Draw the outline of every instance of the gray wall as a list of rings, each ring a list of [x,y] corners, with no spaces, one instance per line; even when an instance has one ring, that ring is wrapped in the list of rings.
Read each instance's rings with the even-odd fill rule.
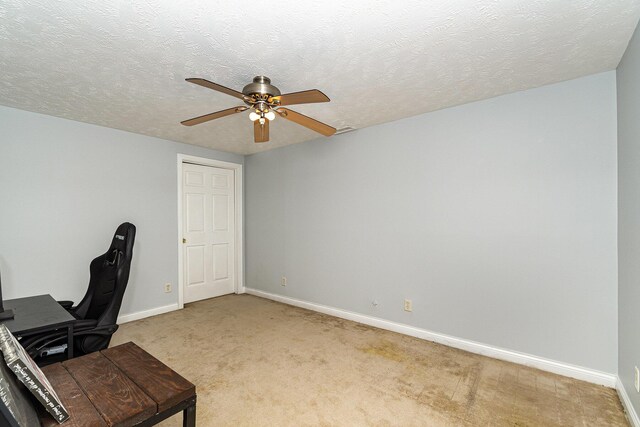
[[[126,314],[177,303],[177,152],[242,163],[243,157],[154,138],[4,107],[0,108],[0,267],[5,298],[50,293],[56,298],[77,300],[84,294],[88,281],[88,267],[91,260],[107,249],[116,227],[123,221],[129,221],[138,226],[132,271],[121,314]],[[166,281],[174,284],[174,293],[165,294],[162,287]]]
[[[618,94],[618,179],[619,183],[618,200],[619,221],[618,226],[619,298],[619,376],[628,394],[637,413],[640,413],[640,395],[634,390],[634,366],[640,366],[640,30],[636,29],[635,33],[617,71]]]
[[[426,114],[338,136],[286,147],[246,157],[246,286],[265,291],[361,313],[514,350],[613,373],[617,372],[616,156],[616,84],[614,71]],[[403,298],[413,299],[413,313],[403,312]],[[287,275],[288,286],[280,286],[280,275]]]

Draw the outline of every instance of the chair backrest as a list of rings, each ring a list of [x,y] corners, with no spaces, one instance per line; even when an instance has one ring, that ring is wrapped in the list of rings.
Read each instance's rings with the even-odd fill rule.
[[[115,325],[128,281],[133,251],[136,229],[133,224],[127,222],[120,225],[117,229],[107,252],[93,260],[90,265],[90,279],[87,292],[74,310],[76,315],[81,319],[90,319],[97,320],[98,326],[109,325]]]

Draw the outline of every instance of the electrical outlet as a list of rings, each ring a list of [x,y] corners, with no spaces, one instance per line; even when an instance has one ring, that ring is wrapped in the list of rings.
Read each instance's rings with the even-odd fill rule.
[[[640,372],[637,366],[635,366],[635,370],[634,383],[636,391],[640,393]]]
[[[165,293],[169,293],[172,292],[172,284],[170,283],[165,283],[164,287],[164,291]]]
[[[287,280],[286,276],[282,276],[281,279],[281,286],[287,286]]]
[[[412,312],[412,301],[408,299],[405,299],[404,302],[404,311],[411,312]]]

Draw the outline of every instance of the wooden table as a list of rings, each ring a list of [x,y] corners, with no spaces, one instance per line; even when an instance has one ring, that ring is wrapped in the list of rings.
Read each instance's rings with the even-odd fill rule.
[[[152,426],[173,415],[183,411],[183,427],[194,427],[196,415],[196,397],[195,386],[167,366],[133,343],[129,342],[115,347],[44,367],[43,371],[72,417],[64,423],[64,427],[105,427]],[[46,413],[41,413],[41,425],[47,427],[59,426],[57,422]]]
[[[18,338],[39,334],[43,332],[52,332],[59,329],[67,329],[67,358],[72,359],[74,350],[73,343],[74,323],[76,319],[65,309],[50,295],[40,295],[29,297],[5,300],[3,304],[5,309],[13,309],[15,318],[1,321]]]

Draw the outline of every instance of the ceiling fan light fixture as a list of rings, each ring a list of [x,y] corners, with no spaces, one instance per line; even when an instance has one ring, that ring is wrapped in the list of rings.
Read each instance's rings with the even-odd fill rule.
[[[260,115],[252,111],[249,115],[250,120],[252,121],[256,121],[256,120],[260,119]]]
[[[275,114],[274,112],[270,110],[264,115],[266,119],[270,120],[268,121],[272,121],[274,120],[276,115]]]

